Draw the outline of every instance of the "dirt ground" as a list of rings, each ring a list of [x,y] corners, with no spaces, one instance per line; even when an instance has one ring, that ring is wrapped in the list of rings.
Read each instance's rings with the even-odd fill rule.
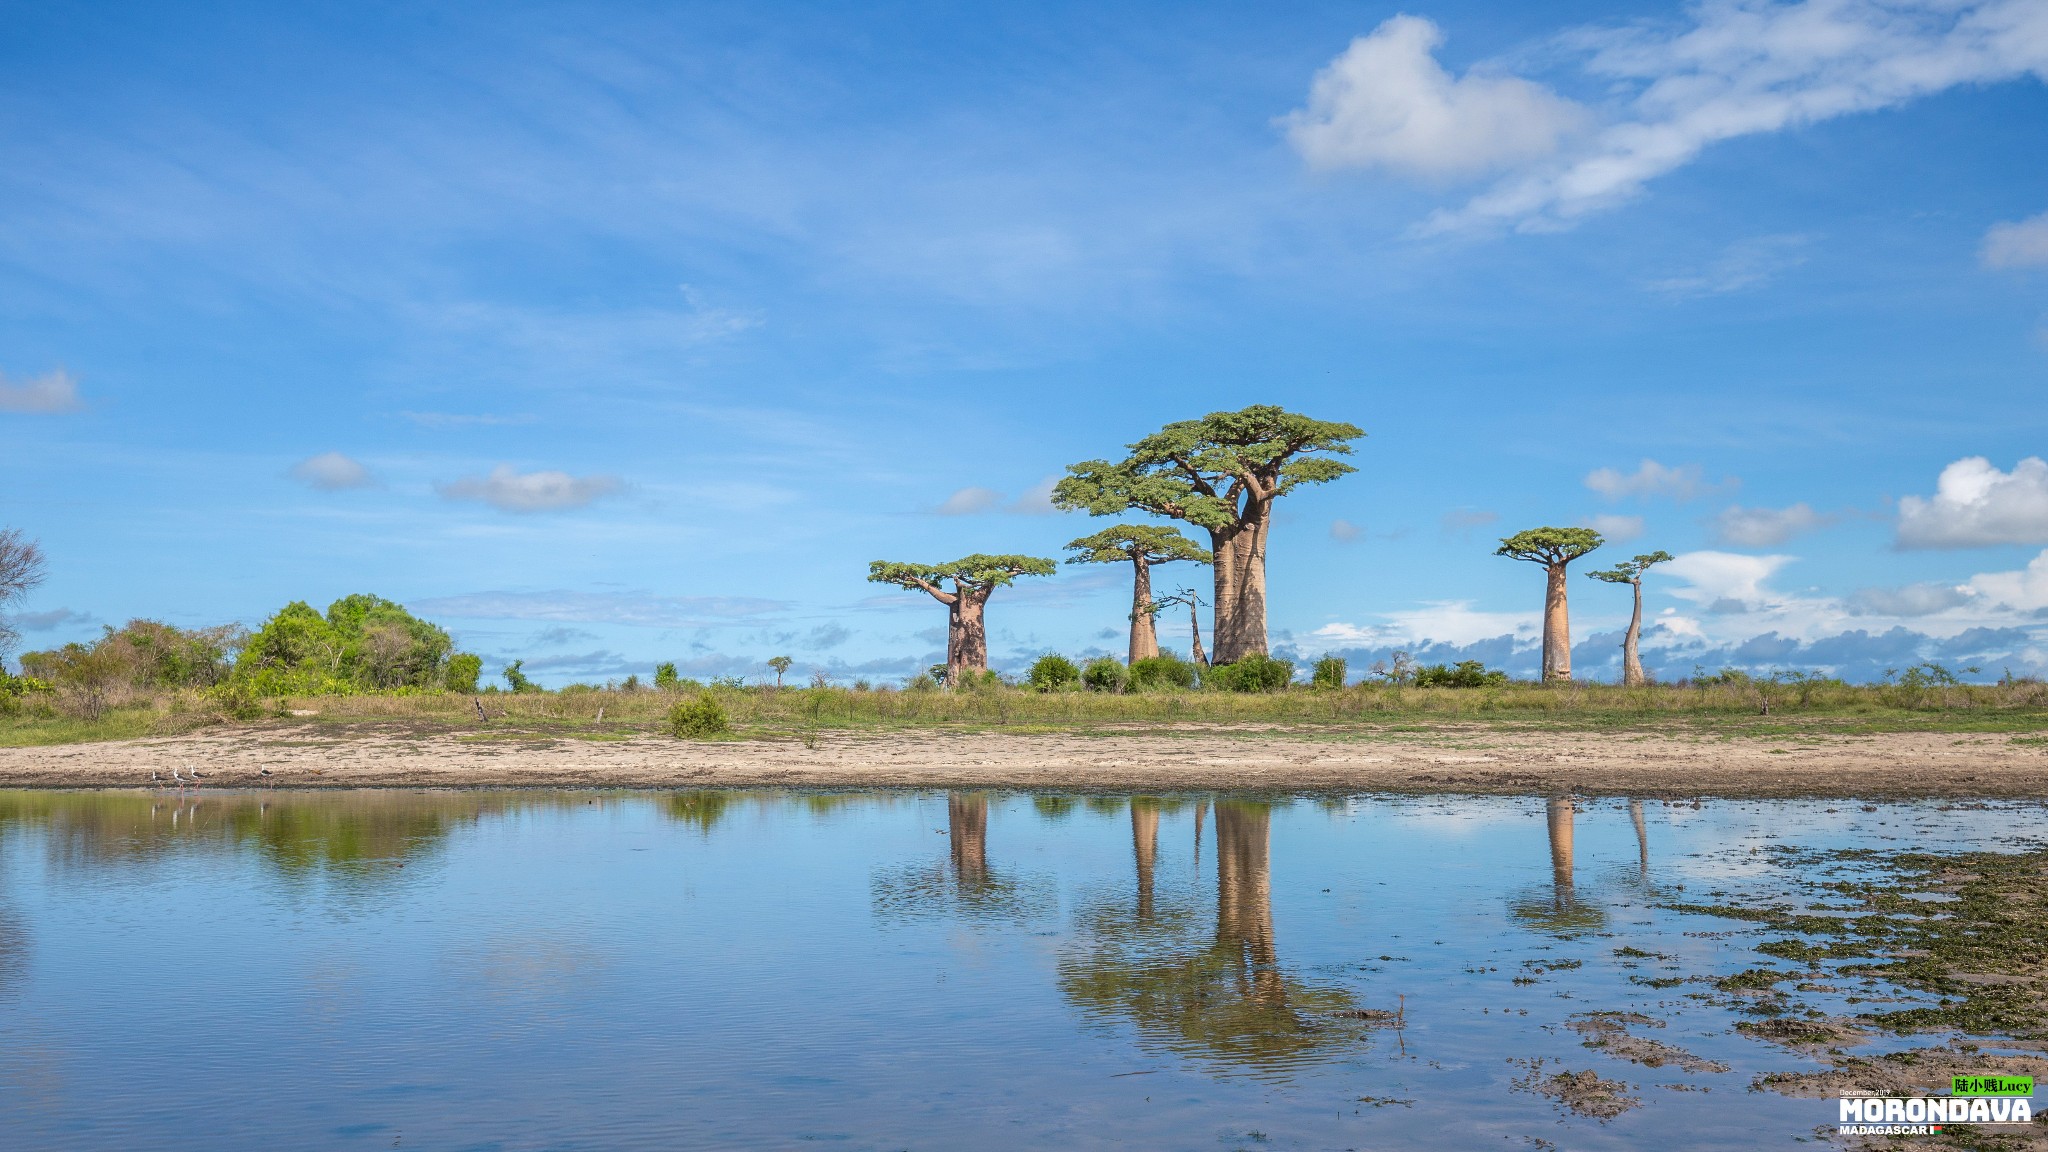
[[[1132,791],[1231,789],[1499,793],[1565,792],[1674,796],[2048,797],[2048,747],[2003,735],[1900,733],[1789,739],[1700,737],[1642,732],[1510,732],[1473,725],[1404,732],[1152,730],[1112,734],[996,734],[923,731],[821,735],[808,742],[758,740],[694,743],[654,737],[594,741],[501,731],[421,735],[341,731],[312,724],[105,743],[0,749],[0,787],[136,787],[197,769],[206,786],[373,787],[681,787],[698,786],[1032,788]]]

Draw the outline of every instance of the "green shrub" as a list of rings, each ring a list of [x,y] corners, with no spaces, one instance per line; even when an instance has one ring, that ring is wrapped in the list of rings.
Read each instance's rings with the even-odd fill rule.
[[[1091,690],[1109,692],[1122,692],[1129,682],[1129,672],[1123,663],[1111,657],[1103,656],[1090,661],[1080,672],[1081,682]]]
[[[1175,655],[1168,654],[1142,659],[1131,664],[1128,669],[1131,687],[1135,689],[1193,688],[1199,679],[1199,670],[1196,665]]]
[[[1294,661],[1254,653],[1229,664],[1213,666],[1203,677],[1204,687],[1237,692],[1274,692],[1283,689],[1291,682],[1294,671]]]
[[[695,700],[676,703],[669,713],[669,730],[677,739],[703,739],[726,733],[731,729],[726,713],[714,697],[708,693],[702,693]]]
[[[1026,680],[1038,692],[1051,692],[1071,686],[1079,680],[1080,670],[1072,661],[1058,654],[1049,653],[1040,657],[1031,667]]]
[[[657,690],[666,691],[676,691],[679,686],[679,679],[676,665],[672,662],[662,662],[657,665],[654,675],[654,684]]]
[[[1311,679],[1312,686],[1324,689],[1340,689],[1344,687],[1347,675],[1347,664],[1345,659],[1332,655],[1326,655],[1313,664]]]
[[[250,721],[262,718],[272,710],[266,707],[249,680],[236,677],[217,685],[208,691],[206,697],[209,707],[224,719]]]
[[[395,688],[432,688],[444,684],[452,640],[444,629],[418,618],[398,604],[373,595],[357,594],[334,601],[324,617],[304,602],[289,603],[246,640],[236,662],[236,673],[251,679],[264,691],[316,694]]]
[[[1487,670],[1480,661],[1461,661],[1454,665],[1437,664],[1419,667],[1415,672],[1413,682],[1417,687],[1475,688],[1504,685],[1509,681],[1506,672],[1498,670]]]
[[[745,688],[745,681],[743,677],[735,675],[714,677],[711,682],[711,687],[715,689],[737,691]]]
[[[515,660],[501,671],[511,690],[516,693],[534,692],[539,690],[523,672],[523,660]]]
[[[479,655],[468,653],[458,653],[449,659],[443,683],[448,691],[466,694],[475,694],[481,675],[482,661]]]

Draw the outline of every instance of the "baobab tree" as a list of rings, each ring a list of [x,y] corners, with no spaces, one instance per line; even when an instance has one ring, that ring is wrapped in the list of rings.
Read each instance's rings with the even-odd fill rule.
[[[991,593],[1025,575],[1050,576],[1058,570],[1054,560],[1031,556],[974,554],[945,564],[935,565],[872,561],[868,581],[924,591],[949,608],[946,670],[948,686],[963,683],[963,673],[985,671],[988,664],[984,610]],[[950,590],[943,586],[949,581],[953,584]]]
[[[1183,560],[1206,565],[1213,557],[1171,526],[1121,525],[1070,542],[1065,549],[1076,554],[1067,563],[1114,563],[1128,561],[1133,565],[1134,579],[1128,654],[1129,663],[1159,656],[1155,619],[1159,606],[1152,601],[1151,566]]]
[[[1623,641],[1623,685],[1640,686],[1649,682],[1639,659],[1639,645],[1642,617],[1642,577],[1651,566],[1674,559],[1668,552],[1660,550],[1652,553],[1638,555],[1608,570],[1588,573],[1591,578],[1611,583],[1627,583],[1633,587],[1633,613]]]
[[[1208,531],[1212,540],[1216,663],[1228,664],[1250,654],[1266,654],[1266,554],[1274,501],[1300,485],[1325,483],[1357,470],[1329,456],[1351,454],[1351,442],[1366,434],[1353,424],[1315,420],[1271,405],[1256,405],[1233,412],[1213,412],[1199,419],[1172,423],[1129,447],[1130,455],[1120,463],[1094,459],[1070,466],[1054,490],[1053,503],[1060,508],[1110,516],[1134,509],[1194,524]]]
[[[1182,588],[1172,595],[1154,601],[1155,612],[1171,606],[1184,605],[1189,608],[1191,632],[1191,661],[1203,669],[1209,667],[1209,661],[1203,647],[1199,625],[1199,608],[1203,602],[1196,591],[1190,588]]]
[[[771,658],[765,663],[776,673],[776,686],[779,690],[782,686],[784,675],[794,662],[791,657],[785,655]]]
[[[1542,527],[1525,531],[1502,540],[1495,554],[1545,566],[1547,585],[1543,625],[1542,678],[1544,682],[1571,680],[1566,574],[1568,564],[1598,548],[1604,543],[1603,537],[1593,529]]]

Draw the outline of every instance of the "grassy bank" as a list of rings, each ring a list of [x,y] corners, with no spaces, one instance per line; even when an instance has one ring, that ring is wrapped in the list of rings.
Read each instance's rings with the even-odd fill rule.
[[[1550,687],[1520,682],[1475,689],[1374,685],[1318,690],[1298,686],[1275,693],[1167,691],[1122,694],[1082,691],[1041,693],[1004,686],[957,692],[879,689],[745,687],[708,690],[728,714],[737,738],[802,739],[808,732],[925,729],[1089,732],[1131,729],[1268,731],[1277,728],[1308,738],[1388,737],[1442,725],[1695,733],[1703,737],[1803,738],[1897,731],[1980,732],[2026,741],[2048,740],[2048,685],[2031,682],[1969,686],[1851,685],[1824,682],[1812,685],[1709,684],[1625,688],[1597,683]],[[203,692],[175,691],[130,695],[90,719],[66,712],[61,700],[24,701],[0,716],[0,746],[42,745],[179,734],[210,728],[310,726],[337,736],[355,732],[457,732],[479,739],[518,739],[524,734],[618,740],[665,731],[668,710],[697,693],[572,688],[561,692],[485,693],[373,693],[266,700],[237,719]]]

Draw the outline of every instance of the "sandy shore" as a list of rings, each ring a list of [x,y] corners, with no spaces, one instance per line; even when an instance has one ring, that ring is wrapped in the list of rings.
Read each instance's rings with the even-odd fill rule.
[[[1700,738],[1650,733],[1506,732],[1481,726],[1448,726],[1422,733],[1156,731],[1109,735],[912,732],[822,735],[809,746],[795,741],[680,742],[654,736],[607,742],[498,733],[426,735],[350,734],[309,726],[51,747],[0,749],[0,787],[147,787],[151,771],[198,768],[210,786],[363,787],[682,787],[689,786],[1057,788],[1116,790],[1238,789],[1512,793],[1563,792],[1646,795],[2048,797],[2048,746],[2016,742],[2006,735],[1905,733],[1787,740]]]

